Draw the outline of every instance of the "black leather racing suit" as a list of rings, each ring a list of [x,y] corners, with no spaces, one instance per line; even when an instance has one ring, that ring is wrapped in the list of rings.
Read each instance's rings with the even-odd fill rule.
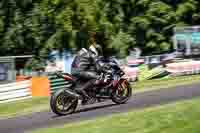
[[[99,78],[99,76],[97,72],[97,69],[96,58],[92,56],[92,52],[88,50],[84,49],[81,49],[78,53],[74,59],[72,63],[71,70],[71,74],[76,77],[82,81],[86,82],[85,83],[83,87],[78,87],[76,90],[83,95],[84,95],[85,98],[89,98],[89,97],[86,92],[88,88],[89,89],[92,88],[92,87],[97,79]]]

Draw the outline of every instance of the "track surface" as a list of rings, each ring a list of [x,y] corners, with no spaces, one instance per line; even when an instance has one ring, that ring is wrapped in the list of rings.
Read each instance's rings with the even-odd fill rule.
[[[94,119],[94,118],[108,115],[112,114],[125,112],[130,111],[134,109],[139,109],[143,108],[148,107],[165,104],[181,100],[194,98],[195,97],[200,96],[200,84],[194,84],[196,85],[185,86],[173,88],[165,89],[158,90],[135,94],[129,101],[127,104],[120,105],[116,105],[109,101],[102,103],[100,103],[90,106],[89,105],[84,107],[78,108],[77,112],[71,115],[59,117],[49,111],[47,112],[42,112],[36,113],[29,115],[13,118],[2,120],[0,120],[0,132],[3,133],[23,133],[27,131],[34,130],[40,128],[55,126],[62,124],[73,122],[84,120]]]

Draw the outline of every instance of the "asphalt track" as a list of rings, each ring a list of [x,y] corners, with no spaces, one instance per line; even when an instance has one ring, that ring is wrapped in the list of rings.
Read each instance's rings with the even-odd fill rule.
[[[56,126],[63,124],[75,122],[83,120],[87,120],[97,118],[95,117],[100,117],[118,113],[121,113],[129,111],[136,109],[139,109],[149,107],[171,103],[177,101],[189,99],[200,96],[200,84],[195,84],[193,85],[188,86],[184,86],[173,88],[163,89],[146,92],[140,93],[135,94],[129,101],[128,103],[121,105],[116,105],[109,101],[102,103],[100,103],[93,105],[83,107],[79,107],[76,113],[70,115],[59,117],[54,114],[50,111],[34,113],[34,114],[19,117],[7,119],[1,119],[0,122],[0,133],[22,133],[31,131],[40,128],[44,128]]]

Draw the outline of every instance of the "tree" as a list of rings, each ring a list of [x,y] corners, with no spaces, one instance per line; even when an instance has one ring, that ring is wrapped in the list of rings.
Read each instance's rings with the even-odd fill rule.
[[[88,47],[88,36],[90,32],[94,32],[99,35],[97,41],[106,48],[111,48],[118,52],[118,56],[124,56],[128,54],[128,49],[136,46],[141,48],[144,55],[167,52],[170,50],[172,44],[171,37],[173,34],[173,28],[176,26],[191,25],[195,25],[199,24],[200,18],[200,10],[198,7],[200,6],[200,2],[195,0],[33,0],[0,0],[0,55],[12,55],[33,54],[39,56],[45,56],[53,49],[57,49],[61,50],[66,47],[70,51],[73,47],[77,50],[83,47]]]

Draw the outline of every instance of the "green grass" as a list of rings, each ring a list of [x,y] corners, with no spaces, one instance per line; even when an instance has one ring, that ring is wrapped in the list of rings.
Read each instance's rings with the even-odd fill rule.
[[[129,113],[119,114],[107,117],[94,120],[85,121],[78,123],[68,124],[64,126],[54,128],[42,129],[32,132],[35,133],[56,133],[54,132],[65,133],[69,131],[71,133],[104,133],[102,132],[111,133],[199,133],[200,131],[199,124],[200,126],[200,118],[199,120],[200,108],[199,104],[200,102],[200,98],[192,100],[165,105],[147,109],[130,112]]]
[[[18,115],[29,114],[27,113],[38,112],[43,110],[47,110],[49,107],[49,98],[47,97],[38,97],[30,99],[14,102],[1,104],[0,105],[0,118],[10,117],[14,117]]]
[[[14,117],[16,116],[28,114],[35,112],[37,112],[49,110],[49,98],[45,97],[38,97],[26,100],[14,102],[4,104],[0,104],[0,118]],[[133,84],[133,87],[135,91],[132,92],[136,93],[140,93],[140,92],[152,90],[157,89],[173,87],[183,85],[197,83],[200,81],[200,77],[199,75],[196,75],[192,76],[186,76],[174,78],[164,79],[148,80],[150,81],[137,82]]]
[[[199,83],[200,79],[200,75],[190,75],[192,76],[187,76],[173,77],[158,79],[142,81],[137,82],[133,83],[133,87],[136,91],[134,92],[138,93],[136,92],[141,92],[153,90],[167,88],[175,87],[179,86],[188,85],[192,84]]]

